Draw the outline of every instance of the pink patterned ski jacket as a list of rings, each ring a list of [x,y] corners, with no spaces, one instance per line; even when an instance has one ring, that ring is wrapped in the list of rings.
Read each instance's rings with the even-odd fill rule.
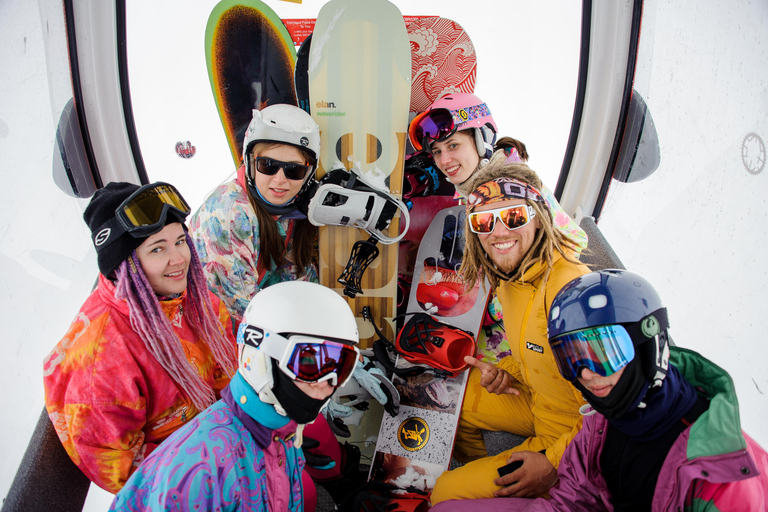
[[[145,346],[131,326],[127,302],[115,298],[115,285],[100,274],[98,285],[82,306],[67,334],[44,360],[44,379],[46,408],[56,431],[70,457],[91,481],[113,493],[119,491],[138,466],[165,438],[199,413],[191,401]],[[229,380],[216,362],[208,346],[193,332],[184,315],[184,297],[160,302],[181,341],[188,360],[197,368],[199,373],[214,389],[218,398]],[[229,340],[236,345],[229,314],[224,305],[210,292],[210,299]]]

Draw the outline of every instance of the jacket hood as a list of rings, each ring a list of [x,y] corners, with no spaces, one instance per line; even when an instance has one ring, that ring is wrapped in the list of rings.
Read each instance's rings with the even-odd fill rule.
[[[700,457],[717,455],[745,450],[747,445],[741,429],[739,410],[734,384],[726,371],[694,351],[678,347],[670,347],[670,361],[691,384],[711,400],[709,407],[691,427],[689,441],[687,447],[687,456],[689,460]]]

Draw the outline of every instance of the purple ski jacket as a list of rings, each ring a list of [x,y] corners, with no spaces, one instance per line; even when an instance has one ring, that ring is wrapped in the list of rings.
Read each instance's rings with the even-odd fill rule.
[[[222,391],[222,399],[204,411],[162,443],[142,464],[116,496],[109,510],[131,512],[164,512],[170,510],[188,510],[300,512],[304,509],[304,496],[302,488],[302,476],[305,460],[300,448],[294,445],[297,423],[285,418],[281,427],[264,426],[280,418],[272,405],[262,404],[257,395],[238,373],[227,388]],[[247,412],[240,403],[253,404]]]
[[[710,398],[709,408],[694,423],[681,433],[669,452],[659,475],[652,504],[652,511],[715,511],[756,512],[768,510],[768,454],[741,430],[738,405],[732,380],[725,371],[693,351],[672,347],[670,360],[687,380]],[[609,426],[603,415],[595,414],[584,418],[582,429],[566,449],[558,469],[559,482],[550,491],[551,499],[495,498],[468,503],[457,500],[445,502],[433,507],[432,512],[465,511],[468,505],[477,510],[502,511],[614,511],[610,493],[601,472],[600,459]]]

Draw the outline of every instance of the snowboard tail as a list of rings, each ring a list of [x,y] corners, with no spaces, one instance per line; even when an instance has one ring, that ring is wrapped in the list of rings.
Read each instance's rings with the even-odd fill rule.
[[[252,110],[280,103],[297,105],[294,81],[294,72],[296,52],[287,30],[278,16],[265,4],[257,0],[223,0],[214,7],[209,17],[206,29],[206,57],[211,87],[235,165],[239,166],[242,162],[242,145],[245,132],[252,117]]]

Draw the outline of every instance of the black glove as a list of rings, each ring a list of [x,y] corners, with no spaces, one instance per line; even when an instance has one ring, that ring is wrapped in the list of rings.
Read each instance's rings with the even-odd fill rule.
[[[335,467],[336,463],[331,457],[324,455],[317,455],[310,452],[310,450],[314,450],[320,446],[319,440],[304,436],[303,440],[302,449],[308,466],[318,469],[330,469]]]

